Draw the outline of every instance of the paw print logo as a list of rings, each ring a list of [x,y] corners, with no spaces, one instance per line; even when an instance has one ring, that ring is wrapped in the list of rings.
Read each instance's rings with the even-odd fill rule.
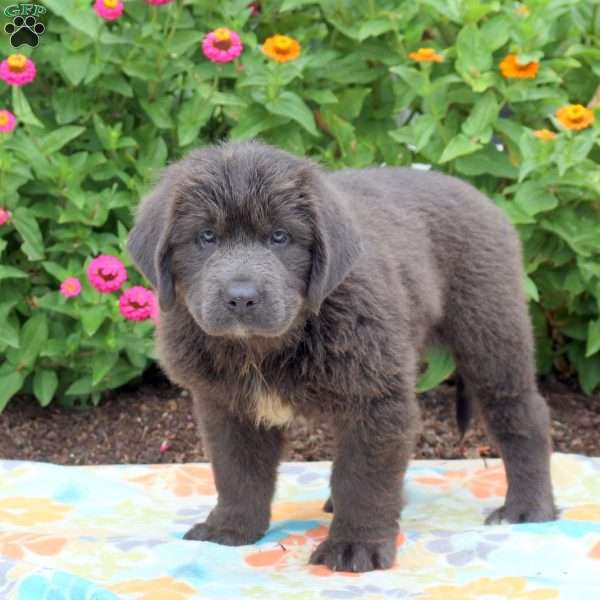
[[[12,22],[5,25],[5,32],[10,35],[10,42],[13,47],[18,47],[24,44],[34,47],[38,46],[40,36],[45,32],[45,26],[31,15],[25,18],[18,16],[13,19]]]

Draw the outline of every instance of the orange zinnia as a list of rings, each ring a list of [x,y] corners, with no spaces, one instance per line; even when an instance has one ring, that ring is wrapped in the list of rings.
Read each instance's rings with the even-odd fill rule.
[[[561,108],[555,113],[556,117],[561,124],[567,128],[575,130],[583,129],[593,124],[595,120],[595,117],[593,111],[579,104],[571,104]]]
[[[438,53],[432,48],[419,48],[418,51],[409,53],[409,58],[415,61],[422,62],[434,62],[441,63],[444,59],[442,55]]]
[[[502,61],[499,66],[501,73],[505,78],[532,79],[536,77],[539,69],[539,61],[532,61],[525,64],[521,64],[517,62],[517,54],[508,54]]]
[[[301,47],[298,41],[291,37],[277,34],[266,39],[262,47],[263,52],[270,58],[281,63],[293,60],[299,57],[301,51]]]
[[[545,129],[537,130],[533,132],[534,136],[541,140],[547,141],[552,140],[556,137],[556,133],[544,128]]]

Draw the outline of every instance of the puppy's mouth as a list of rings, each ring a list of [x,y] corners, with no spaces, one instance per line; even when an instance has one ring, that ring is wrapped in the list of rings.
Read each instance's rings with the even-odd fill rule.
[[[284,336],[292,323],[258,323],[253,320],[241,318],[203,318],[201,311],[193,311],[192,309],[191,314],[198,325],[206,334],[211,336],[241,340],[248,340],[252,338],[276,338]]]

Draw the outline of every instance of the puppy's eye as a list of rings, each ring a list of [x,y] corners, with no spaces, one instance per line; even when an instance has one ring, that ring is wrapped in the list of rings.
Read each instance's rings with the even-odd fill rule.
[[[285,230],[281,229],[277,229],[272,232],[270,239],[271,244],[280,245],[286,245],[289,241],[289,234]]]
[[[201,245],[210,244],[216,243],[217,237],[215,231],[210,229],[206,229],[201,231],[197,235],[197,243]]]

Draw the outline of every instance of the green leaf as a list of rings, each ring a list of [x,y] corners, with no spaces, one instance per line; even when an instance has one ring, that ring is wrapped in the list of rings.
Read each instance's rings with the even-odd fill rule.
[[[547,191],[544,187],[537,183],[528,181],[520,184],[515,195],[514,201],[526,212],[530,215],[535,215],[541,212],[552,210],[558,206],[558,200],[555,195]]]
[[[24,374],[15,370],[3,370],[0,374],[0,378],[2,381],[2,386],[0,386],[0,413],[3,411],[11,398],[20,391],[24,380]]]
[[[180,109],[177,116],[177,128],[179,147],[185,146],[197,140],[201,127],[208,122],[214,110],[212,105],[206,102],[206,99],[202,98],[200,94],[196,94],[193,98],[186,100]]]
[[[532,299],[537,302],[539,301],[539,293],[537,287],[534,282],[529,276],[525,275],[524,280],[524,288],[526,295],[527,299]]]
[[[332,91],[327,89],[322,90],[303,90],[303,95],[305,99],[311,100],[315,102],[320,105],[325,104],[334,104],[338,103],[338,99]]]
[[[425,95],[428,85],[427,78],[423,72],[411,67],[404,65],[390,67],[390,71],[395,74],[399,75],[409,88],[420,95]]]
[[[511,164],[506,152],[498,151],[493,144],[487,144],[484,148],[472,154],[457,159],[455,165],[458,172],[466,176],[489,175],[501,178],[516,179],[518,174],[517,168]]]
[[[51,402],[58,387],[58,378],[56,374],[53,370],[45,369],[37,369],[33,378],[33,392],[41,406],[45,407]]]
[[[89,7],[86,3],[73,0],[44,0],[43,5],[47,8],[66,21],[70,26],[92,38],[96,38],[98,35],[103,22]]]
[[[38,311],[25,323],[21,331],[21,336],[20,347],[18,351],[18,364],[28,367],[32,366],[39,355],[48,338],[48,327],[46,313]]]
[[[6,265],[0,265],[0,280],[5,279],[27,278],[30,276],[25,272],[12,266]]]
[[[84,331],[89,336],[93,336],[101,325],[107,315],[107,309],[103,306],[92,306],[81,312],[81,320]]]
[[[370,37],[378,36],[394,29],[394,22],[390,19],[376,19],[365,22],[361,25],[358,34],[358,39],[362,41]]]
[[[290,118],[298,123],[311,134],[315,136],[319,135],[314,119],[313,114],[299,96],[292,92],[284,90],[276,100],[271,100],[266,103],[266,107],[268,111],[276,115]]]
[[[193,30],[180,30],[175,32],[169,43],[169,52],[179,55],[184,54],[189,49],[196,46],[199,46],[202,40],[202,33],[195,29]]]
[[[461,0],[422,0],[422,3],[430,6],[442,15],[453,21],[458,23],[462,22],[461,5]]]
[[[468,74],[472,77],[477,77],[492,67],[492,55],[484,36],[474,23],[464,26],[457,37],[456,42],[457,60],[456,65],[459,72]]]
[[[86,395],[91,393],[93,388],[90,376],[84,376],[76,381],[67,388],[64,395],[71,396],[81,396]]]
[[[143,146],[136,162],[136,168],[139,174],[143,176],[145,180],[149,180],[153,178],[158,170],[165,166],[168,154],[167,146],[162,137],[156,136],[150,144]]]
[[[152,121],[158,128],[165,129],[169,129],[173,126],[173,122],[171,116],[172,97],[169,95],[164,95],[151,102],[147,98],[143,97],[139,98],[139,102]]]
[[[74,53],[67,53],[63,51],[60,56],[60,65],[66,77],[72,85],[78,85],[84,78],[88,70],[91,58],[91,53],[80,50]]]
[[[12,102],[15,115],[20,122],[42,128],[44,128],[44,126],[34,114],[24,93],[19,86],[12,86]]]
[[[117,361],[119,357],[118,353],[114,352],[113,353],[97,352],[92,359],[92,384],[94,387],[100,383],[111,370]]]
[[[445,148],[440,158],[439,163],[442,164],[461,156],[473,153],[481,148],[481,144],[472,141],[463,134],[461,133],[454,137]]]
[[[469,116],[464,122],[462,126],[463,133],[470,138],[479,136],[496,121],[499,111],[499,106],[494,93],[491,90],[479,98],[476,102]]]
[[[284,0],[279,10],[280,12],[290,11],[297,8],[303,7],[310,4],[319,4],[319,0]]]
[[[10,303],[5,303],[0,306],[0,322],[2,325],[0,328],[0,343],[5,344],[11,348],[18,349],[20,344],[19,339],[19,321],[15,313],[9,314],[12,307]]]
[[[481,33],[489,49],[493,51],[503,46],[508,41],[512,25],[511,20],[502,15],[503,16],[495,16],[487,21],[481,28]]]
[[[600,318],[589,322],[588,326],[587,337],[586,354],[586,358],[591,356],[600,350]]]
[[[427,352],[426,359],[428,365],[426,370],[419,379],[416,389],[420,393],[434,388],[450,376],[456,368],[454,359],[452,355],[447,349],[439,347],[435,347]]]
[[[37,221],[29,209],[23,207],[19,207],[14,211],[13,223],[20,235],[23,241],[21,248],[30,260],[34,261],[41,260],[44,256],[44,246],[41,232],[38,225]]]
[[[371,90],[365,87],[357,87],[343,91],[339,96],[339,103],[333,110],[342,118],[350,122],[354,121],[360,114],[365,98],[369,95]]]
[[[415,150],[419,152],[427,146],[436,129],[436,120],[429,114],[422,114],[413,118],[408,125],[396,130],[389,132],[390,136],[399,142],[415,146]]]
[[[53,154],[62,148],[71,141],[80,135],[85,131],[85,127],[73,126],[67,126],[56,129],[42,138],[40,142],[40,147],[43,153],[47,155]]]
[[[63,282],[62,281],[73,274],[67,269],[57,263],[50,261],[43,261],[42,264],[45,270],[52,275],[59,281]]]

